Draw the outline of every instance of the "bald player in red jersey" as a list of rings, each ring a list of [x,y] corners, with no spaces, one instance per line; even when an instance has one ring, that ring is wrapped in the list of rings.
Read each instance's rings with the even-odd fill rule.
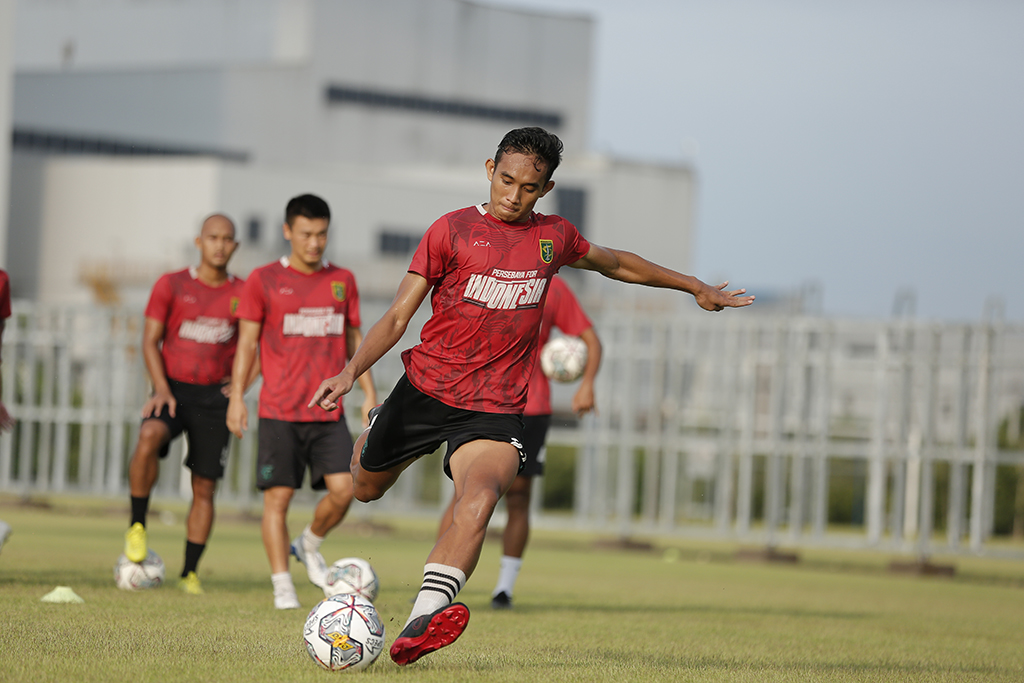
[[[322,198],[308,194],[292,198],[286,207],[283,231],[292,248],[289,255],[253,271],[248,277],[239,308],[239,342],[234,367],[228,419],[229,429],[240,438],[249,421],[244,401],[244,383],[258,352],[264,380],[259,399],[259,438],[256,482],[264,497],[262,535],[271,570],[275,608],[290,609],[301,607],[287,566],[290,552],[306,566],[309,581],[322,588],[327,568],[319,549],[325,535],[342,521],[353,499],[349,465],[353,442],[342,411],[330,413],[308,407],[308,398],[319,382],[319,362],[343,365],[361,342],[359,296],[353,273],[324,260],[331,210]],[[307,468],[313,490],[328,490],[315,507],[313,520],[298,537],[289,543],[286,515],[295,490],[301,487]],[[371,377],[367,371],[359,380],[365,396],[363,407],[364,419],[377,400]]]
[[[360,376],[398,342],[419,305],[430,294],[433,314],[421,331],[421,343],[403,353],[406,372],[355,444],[351,468],[356,499],[367,502],[381,497],[412,462],[448,441],[444,469],[455,485],[453,521],[428,555],[422,584],[405,627],[390,649],[392,660],[403,666],[455,641],[468,624],[469,608],[453,601],[478,562],[487,524],[499,499],[511,486],[522,466],[522,418],[529,380],[537,357],[537,335],[549,281],[562,265],[593,270],[612,279],[691,293],[702,308],[715,311],[752,304],[744,290],[726,291],[727,282],[715,287],[650,262],[634,254],[588,243],[568,220],[533,212],[534,204],[555,186],[551,178],[561,159],[562,141],[540,128],[520,128],[507,134],[485,166],[491,191],[488,203],[455,211],[439,219],[427,231],[388,311],[368,332],[362,344],[339,375],[323,381],[309,402],[331,412]]]
[[[138,442],[129,465],[131,520],[125,539],[125,555],[133,562],[141,562],[147,555],[146,521],[150,494],[159,474],[159,459],[167,456],[170,442],[184,431],[188,436],[188,457],[185,463],[191,470],[193,498],[187,521],[185,557],[179,587],[190,595],[203,593],[196,571],[210,534],[214,517],[214,496],[217,480],[223,477],[230,435],[226,427],[227,391],[237,340],[237,323],[234,314],[245,281],[228,273],[226,268],[237,246],[233,222],[225,216],[216,213],[203,222],[200,235],[195,241],[200,253],[200,266],[162,275],[154,285],[145,313],[143,355],[153,386],[153,395],[144,405]]]
[[[503,535],[503,552],[497,584],[492,592],[492,609],[511,609],[513,590],[521,568],[530,530],[530,512],[533,478],[544,474],[544,448],[552,417],[550,381],[537,361],[530,379],[526,405],[523,414],[523,450],[527,459],[505,496],[507,520]],[[543,349],[555,327],[565,334],[583,339],[588,352],[587,361],[579,386],[573,397],[571,407],[574,414],[583,415],[595,408],[594,382],[601,362],[602,347],[593,325],[564,279],[555,275],[550,281],[538,336],[538,348]],[[438,537],[445,533],[452,520],[455,501],[454,496],[440,521]]]

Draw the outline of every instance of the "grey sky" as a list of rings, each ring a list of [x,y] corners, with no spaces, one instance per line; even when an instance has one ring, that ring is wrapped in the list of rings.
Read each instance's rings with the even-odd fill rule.
[[[695,274],[707,280],[726,278],[753,291],[792,290],[813,282],[822,287],[825,312],[838,315],[889,316],[896,292],[912,287],[919,316],[948,320],[978,320],[989,297],[1001,297],[1007,320],[1024,321],[1024,299],[1021,295],[1024,244],[1024,3],[1007,0],[759,0],[519,0],[497,4],[592,13],[598,20],[591,141],[596,150],[649,160],[692,161],[699,175]]]

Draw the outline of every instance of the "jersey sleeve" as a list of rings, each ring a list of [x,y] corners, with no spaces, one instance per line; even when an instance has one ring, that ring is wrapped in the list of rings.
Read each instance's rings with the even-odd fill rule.
[[[153,288],[145,311],[145,317],[154,319],[162,323],[166,323],[170,315],[170,311],[173,300],[173,290],[171,286],[169,276],[165,274],[158,279]]]
[[[348,296],[349,302],[348,309],[346,313],[347,323],[348,326],[357,328],[361,327],[360,303],[358,289],[354,275],[350,273],[348,275],[348,286],[349,292]]]
[[[565,243],[563,251],[563,259],[561,265],[568,265],[574,263],[588,254],[590,249],[590,243],[582,236],[574,225],[567,221],[563,221],[565,226]]]
[[[447,217],[442,217],[433,223],[422,238],[414,254],[408,271],[420,275],[428,281],[431,286],[443,276],[451,254],[451,242],[450,231]]]
[[[246,279],[242,289],[237,309],[235,314],[236,318],[262,323],[266,314],[266,298],[261,278],[258,272],[254,272]]]

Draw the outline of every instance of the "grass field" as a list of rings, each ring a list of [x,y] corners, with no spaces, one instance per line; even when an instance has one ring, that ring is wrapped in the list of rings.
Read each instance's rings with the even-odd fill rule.
[[[487,542],[479,569],[459,598],[472,609],[471,625],[457,643],[406,668],[396,667],[385,654],[366,672],[347,674],[321,671],[307,656],[300,640],[306,610],[274,611],[268,571],[256,520],[223,510],[200,568],[206,596],[186,596],[175,589],[184,542],[183,508],[156,505],[164,513],[151,515],[150,544],[167,562],[169,584],[150,592],[126,593],[113,587],[112,566],[121,548],[127,517],[127,503],[57,499],[33,507],[0,497],[0,516],[15,529],[0,557],[0,681],[121,681],[167,683],[178,681],[322,681],[345,675],[377,680],[438,681],[1023,681],[1024,673],[1024,562],[957,557],[957,577],[950,579],[897,576],[883,570],[890,557],[881,554],[802,551],[799,565],[735,563],[733,546],[683,541],[662,542],[654,552],[602,549],[592,536],[537,532],[517,588],[515,611],[494,613],[489,609],[489,594],[496,576],[500,544]],[[354,554],[371,560],[383,586],[376,603],[393,641],[405,620],[432,540],[433,525],[422,521],[377,520],[343,525],[324,543],[327,561]],[[39,599],[57,585],[72,586],[85,604],[46,604]],[[307,582],[302,566],[292,565],[300,599],[306,609],[319,601],[320,591]],[[293,533],[299,531],[309,512],[299,510],[291,520]]]

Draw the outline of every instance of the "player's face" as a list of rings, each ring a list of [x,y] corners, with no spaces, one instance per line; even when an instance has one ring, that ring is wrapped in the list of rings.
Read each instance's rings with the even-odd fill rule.
[[[201,259],[204,264],[217,269],[222,269],[226,267],[238,244],[235,240],[235,233],[233,225],[226,219],[211,218],[204,224],[200,235],[196,241],[201,253]]]
[[[523,222],[528,219],[536,202],[554,187],[554,182],[546,179],[547,168],[545,163],[532,156],[517,153],[503,154],[496,164],[492,158],[486,162],[487,175],[490,182],[490,198],[487,208],[488,213],[500,220],[511,223]]]
[[[303,265],[305,270],[314,271],[319,269],[326,247],[329,221],[323,218],[311,219],[299,215],[293,221],[292,225],[284,224],[284,234],[291,244],[291,262],[294,267]]]

